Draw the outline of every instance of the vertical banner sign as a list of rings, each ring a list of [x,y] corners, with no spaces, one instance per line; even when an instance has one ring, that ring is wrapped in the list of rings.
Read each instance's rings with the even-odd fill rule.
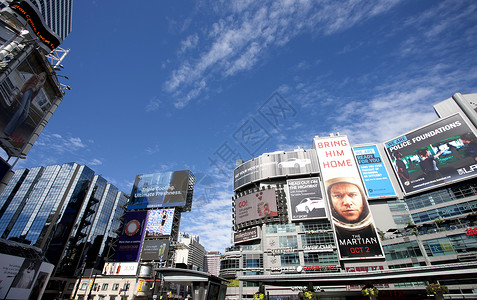
[[[372,217],[362,183],[359,176],[359,172],[355,161],[351,147],[346,136],[339,136],[327,138],[315,138],[313,145],[317,153],[325,188],[325,192],[327,196],[333,226],[339,253],[341,260],[375,258],[384,258],[382,249]]]
[[[291,220],[293,221],[322,218],[327,218],[325,202],[322,195],[319,178],[314,177],[312,178],[308,178],[287,180],[288,192],[289,195],[288,200],[288,205],[291,211]]]
[[[443,185],[447,183],[466,179],[477,175],[477,138],[470,128],[458,113],[449,117],[438,120],[418,129],[384,143],[387,152],[394,166],[394,170],[404,191],[410,193]]]
[[[119,238],[117,248],[115,255],[115,260],[121,262],[129,262],[138,261],[142,244],[143,238],[144,233],[146,225],[146,221],[148,213],[147,211],[134,211],[126,213],[124,223],[125,224],[122,233]]]
[[[378,149],[376,145],[370,145],[372,146],[354,147],[353,149],[366,189],[369,198],[378,198],[392,196],[396,195],[387,171],[383,163]]]

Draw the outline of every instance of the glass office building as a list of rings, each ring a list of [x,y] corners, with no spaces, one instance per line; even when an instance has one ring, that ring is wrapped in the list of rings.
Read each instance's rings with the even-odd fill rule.
[[[128,196],[109,183],[102,177],[86,166],[73,163],[67,163],[62,165],[54,165],[17,170],[0,197],[0,234],[3,239],[7,239],[35,246],[41,249],[47,260],[55,265],[52,280],[57,280],[62,277],[68,277],[77,276],[82,268],[94,268],[101,269],[106,257],[113,255],[114,248],[109,245],[117,237]]]

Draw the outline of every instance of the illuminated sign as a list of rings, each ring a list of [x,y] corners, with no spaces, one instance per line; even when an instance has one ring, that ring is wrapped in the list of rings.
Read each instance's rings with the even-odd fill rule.
[[[473,228],[467,228],[466,233],[467,236],[472,236],[477,235],[477,227]]]
[[[49,48],[54,49],[60,45],[60,41],[51,33],[48,30],[42,23],[40,18],[35,11],[25,0],[19,3],[15,3],[10,6],[14,11],[22,16],[28,23],[34,32],[44,44],[46,44]]]
[[[302,269],[304,271],[320,271],[333,270],[335,271],[339,269],[338,265],[313,265],[311,266],[303,266]]]

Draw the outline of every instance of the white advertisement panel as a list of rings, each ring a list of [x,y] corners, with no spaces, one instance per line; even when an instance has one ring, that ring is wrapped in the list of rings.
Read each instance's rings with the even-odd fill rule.
[[[120,276],[127,275],[132,275],[132,276],[136,275],[138,267],[138,263],[136,262],[118,262],[116,263],[105,263],[102,273],[104,275],[116,275]]]
[[[319,138],[315,138],[313,145],[317,153],[323,179],[338,249],[341,260],[352,259],[381,258],[384,257],[382,248],[376,230],[358,168],[353,155],[352,149],[346,136],[335,136],[337,137]]]
[[[0,299],[37,299],[42,293],[50,276],[54,266],[51,264],[43,262],[38,259],[31,259],[4,254],[0,254]]]
[[[238,224],[253,220],[256,220],[268,217],[274,217],[278,216],[277,208],[276,195],[275,189],[270,189],[266,190],[255,191],[251,193],[235,199],[235,223]]]

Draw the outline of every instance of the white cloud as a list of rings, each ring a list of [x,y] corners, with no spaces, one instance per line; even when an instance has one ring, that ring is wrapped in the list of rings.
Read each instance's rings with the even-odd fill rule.
[[[204,43],[210,41],[209,45],[203,45],[202,49],[206,49],[195,58],[184,61],[173,71],[164,86],[166,91],[173,94],[177,99],[176,107],[181,108],[205,90],[195,83],[204,80],[208,81],[217,76],[227,77],[251,69],[260,61],[265,58],[270,48],[283,46],[299,34],[310,32],[325,34],[332,34],[347,29],[376,15],[381,14],[390,9],[400,1],[367,1],[363,2],[350,0],[345,3],[332,2],[320,3],[306,1],[266,2],[246,2],[234,1],[227,7],[220,6],[225,10],[225,16],[213,23],[205,35]],[[198,33],[187,36],[181,45],[181,50],[196,46],[195,42],[200,39],[195,37]]]
[[[86,145],[82,143],[81,138],[77,137],[75,138],[69,138],[69,141],[70,143],[73,147],[82,148],[86,147]]]
[[[145,110],[147,111],[145,112],[150,112],[157,111],[162,103],[162,101],[157,97],[153,97],[146,106]]]
[[[96,159],[91,160],[88,164],[87,162],[87,165],[92,166],[102,165],[103,164],[101,160],[94,158]]]

